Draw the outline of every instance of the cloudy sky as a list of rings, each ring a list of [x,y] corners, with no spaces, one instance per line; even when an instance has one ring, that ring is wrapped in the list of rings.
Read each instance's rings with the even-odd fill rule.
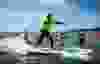
[[[0,31],[24,31],[24,24],[29,24],[29,26],[27,27],[29,30],[30,31],[35,31],[35,32],[39,31],[39,25],[40,21],[39,16],[43,16],[47,15],[47,13],[51,10],[48,10],[48,8],[52,8],[51,12],[56,16],[60,16],[56,18],[58,19],[56,20],[64,21],[66,25],[67,24],[77,24],[73,26],[73,27],[77,25],[78,25],[78,27],[82,26],[83,25],[94,24],[100,25],[99,22],[100,18],[99,20],[99,13],[97,14],[98,16],[96,16],[96,2],[98,5],[99,0],[97,0],[97,2],[94,0],[58,0],[60,1],[56,0],[47,0],[49,1],[45,0],[4,0],[0,0],[0,22],[1,20],[0,27],[1,25],[0,29],[1,29]],[[64,28],[64,25],[60,25],[62,26],[57,26],[58,31],[64,31],[64,29],[68,29],[69,28]],[[99,11],[99,6],[98,8],[99,4],[97,7],[97,11]]]

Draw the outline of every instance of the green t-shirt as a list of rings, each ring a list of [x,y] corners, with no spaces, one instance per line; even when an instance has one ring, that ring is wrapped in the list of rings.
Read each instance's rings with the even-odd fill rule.
[[[43,16],[43,19],[41,18],[40,31],[43,32],[56,32],[56,20],[52,15],[51,18],[48,18],[48,16],[45,16],[45,19]]]

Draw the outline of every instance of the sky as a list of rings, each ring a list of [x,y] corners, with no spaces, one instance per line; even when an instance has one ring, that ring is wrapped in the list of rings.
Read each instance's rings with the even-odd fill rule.
[[[66,25],[67,23],[66,27],[65,25],[57,25],[57,31],[64,31],[69,29],[72,28],[78,28],[82,26],[88,26],[88,24],[98,25],[99,26],[100,24],[99,19],[100,21],[99,16],[100,18],[99,10],[100,12],[99,7],[99,3],[97,2],[100,2],[99,0],[58,0],[60,1],[56,0],[27,0],[0,0],[0,23],[1,21],[0,26],[1,26],[0,28],[0,32],[6,31],[9,32],[24,32],[24,29],[26,25],[28,30],[28,31],[33,32],[39,32],[39,27],[40,21],[39,16],[45,16],[49,13],[47,12],[52,12],[56,17],[57,15],[57,20],[63,21]],[[53,8],[50,10],[48,10],[48,8]],[[67,24],[71,24],[71,27],[69,25]],[[67,28],[68,27],[69,27],[71,28]],[[97,14],[96,12],[97,10]]]

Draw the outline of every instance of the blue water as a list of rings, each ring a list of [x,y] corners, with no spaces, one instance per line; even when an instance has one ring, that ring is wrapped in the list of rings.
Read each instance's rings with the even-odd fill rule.
[[[3,6],[0,6],[0,32],[24,32],[24,24],[28,24],[29,26],[27,27],[30,33],[31,32],[39,32],[40,28],[39,29],[40,21],[39,16],[46,16],[48,13],[48,8],[52,8],[52,13],[57,16],[61,16],[62,19],[64,19],[64,23],[67,24],[76,24],[81,26],[82,25],[94,24],[99,26],[100,25],[99,18],[99,16],[97,19],[96,14],[96,0],[80,0],[80,2],[75,2],[78,0],[74,0],[73,5],[73,6],[77,8],[71,8],[71,4],[70,0],[68,1],[66,0],[66,7],[67,7],[69,8],[64,8],[65,3],[64,0],[59,0],[59,3],[57,0],[53,1],[53,4],[51,1],[51,0],[48,1],[42,0],[41,1],[37,0],[36,1],[32,0],[28,1],[29,0],[20,0],[22,1],[18,0],[14,1],[12,0],[8,1],[7,0],[3,1],[0,1],[0,2],[4,3],[2,4],[0,4],[1,5]],[[65,31],[65,29],[69,30],[71,28],[64,27],[64,25],[60,25],[58,26],[57,24],[57,28],[56,31]],[[6,4],[7,4],[8,2],[8,6],[4,4]],[[52,3],[52,5],[50,4]]]

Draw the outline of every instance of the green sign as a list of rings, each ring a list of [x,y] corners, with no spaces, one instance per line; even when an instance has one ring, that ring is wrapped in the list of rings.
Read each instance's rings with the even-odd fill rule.
[[[64,35],[64,64],[80,64],[80,32],[65,32]]]
[[[100,48],[100,40],[97,40],[95,44],[96,44],[96,48]]]
[[[72,46],[75,46],[79,47],[80,45],[80,33],[78,32],[65,32],[64,35],[64,48],[72,48]]]

